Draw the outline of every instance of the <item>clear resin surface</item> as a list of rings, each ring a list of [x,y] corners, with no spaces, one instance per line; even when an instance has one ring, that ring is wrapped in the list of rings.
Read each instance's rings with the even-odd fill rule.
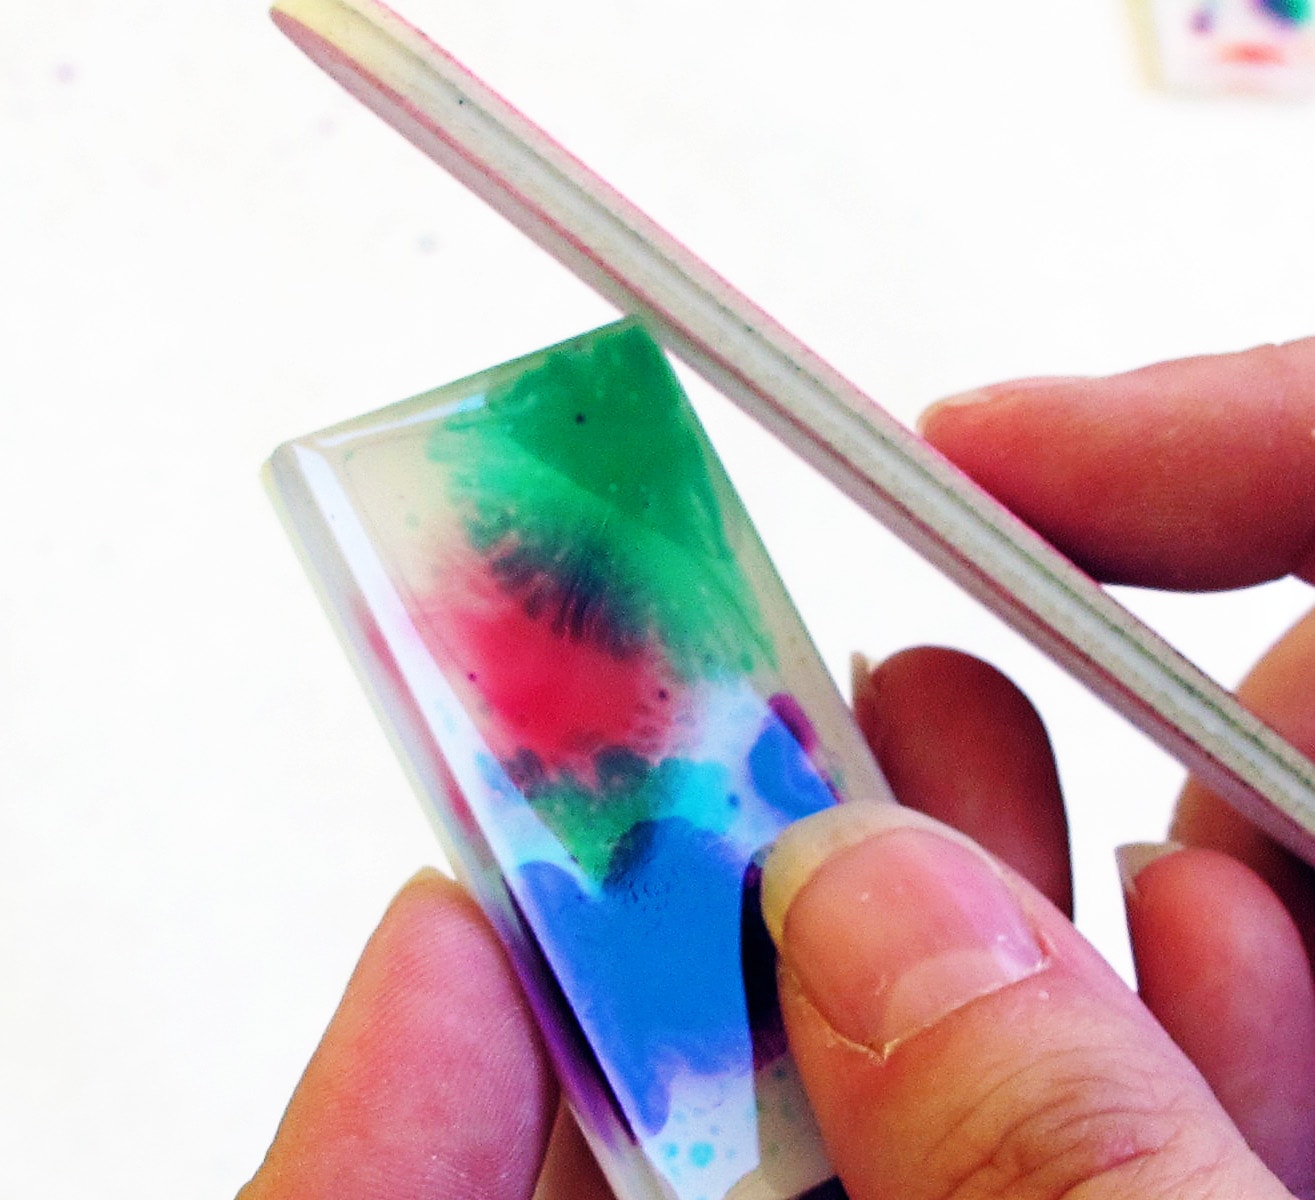
[[[434,819],[450,858],[510,947],[578,1116],[619,1195],[703,1199],[798,1196],[831,1177],[787,1051],[776,1008],[774,955],[758,914],[757,860],[784,825],[849,795],[884,799],[888,794],[663,355],[638,323],[625,322],[281,447],[267,470],[284,515]]]

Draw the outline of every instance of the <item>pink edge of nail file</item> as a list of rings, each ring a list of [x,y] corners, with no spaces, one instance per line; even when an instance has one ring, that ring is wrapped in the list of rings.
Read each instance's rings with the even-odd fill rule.
[[[278,0],[271,16],[286,35],[347,90],[623,311],[638,314],[670,349],[876,518],[1139,727],[1246,816],[1309,862],[1315,863],[1315,766],[1032,531],[437,46],[383,5],[369,0]]]

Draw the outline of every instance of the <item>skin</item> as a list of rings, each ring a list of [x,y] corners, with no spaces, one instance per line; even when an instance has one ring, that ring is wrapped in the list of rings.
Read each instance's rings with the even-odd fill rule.
[[[797,892],[784,921],[782,1001],[792,1045],[832,1154],[853,1200],[991,1200],[1315,1197],[1315,996],[1308,948],[1315,942],[1315,878],[1194,782],[1182,794],[1172,834],[1185,848],[1155,858],[1134,875],[1127,902],[1141,995],[1131,994],[1072,928],[1067,837],[1057,777],[1043,725],[1024,697],[993,669],[957,652],[926,648],[903,652],[858,680],[856,715],[902,802],[970,835],[1006,864],[986,873],[997,890],[1002,880],[1046,954],[1045,969],[956,1008],[884,1054],[837,1035],[800,981],[815,976],[809,931],[854,927],[853,891],[880,866],[882,839],[855,845]],[[1194,590],[1238,586],[1291,573],[1315,581],[1315,339],[1233,355],[1185,360],[1101,380],[1035,380],[998,385],[925,415],[924,436],[1100,579]],[[424,872],[401,891],[372,939],[265,1160],[241,1200],[474,1197],[496,1200],[610,1195],[568,1118],[554,1121],[557,1096],[532,1024],[501,950],[469,901],[451,882]],[[1315,614],[1282,637],[1238,691],[1243,701],[1310,755],[1315,747]],[[831,974],[872,967],[833,959],[823,964]]]

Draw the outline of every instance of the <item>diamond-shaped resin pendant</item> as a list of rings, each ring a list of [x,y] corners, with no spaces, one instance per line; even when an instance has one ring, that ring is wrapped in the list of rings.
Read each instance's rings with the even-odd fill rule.
[[[567,1095],[618,1197],[791,1198],[823,1185],[832,1176],[786,1048],[776,1007],[774,955],[758,914],[757,857],[787,823],[843,798],[887,799],[889,795],[664,356],[638,323],[627,321],[280,447],[267,472],[286,521],[436,825],[451,861],[504,938],[541,1023]]]

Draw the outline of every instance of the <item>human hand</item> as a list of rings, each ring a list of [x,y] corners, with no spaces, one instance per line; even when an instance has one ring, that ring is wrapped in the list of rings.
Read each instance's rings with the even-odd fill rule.
[[[980,662],[942,650],[900,654],[866,677],[856,695],[859,720],[903,802],[975,837],[996,859],[915,812],[848,806],[795,825],[767,865],[764,907],[781,949],[783,1005],[794,1050],[835,1159],[854,1200],[1020,1197],[1264,1197],[1315,1194],[1315,1001],[1303,935],[1315,940],[1313,876],[1197,787],[1188,786],[1173,833],[1187,848],[1138,866],[1128,905],[1144,1006],[1069,925],[1067,845],[1057,779],[1042,724],[1014,687]],[[1233,586],[1315,566],[1315,340],[1223,358],[1191,360],[1101,381],[1041,381],[988,388],[981,404],[940,406],[926,418],[926,436],[1093,573],[1107,579],[1188,588]],[[419,1196],[521,1198],[610,1195],[569,1119],[553,1121],[558,1097],[524,1001],[489,927],[454,884],[426,872],[406,886],[383,919],[292,1102],[268,1157],[241,1200]],[[1274,648],[1241,690],[1242,699],[1309,753],[1315,749],[1315,620],[1307,619]],[[863,918],[896,903],[901,922]]]
[[[970,834],[1014,869],[1004,869],[914,815],[851,805],[801,822],[782,837],[765,874],[764,907],[783,954],[782,998],[792,1045],[836,1164],[853,1198],[1262,1196],[1315,1195],[1315,1004],[1308,953],[1315,936],[1315,876],[1194,783],[1183,794],[1172,834],[1189,848],[1158,856],[1128,855],[1128,915],[1144,1005],[1128,992],[1068,924],[1067,852],[1057,785],[1044,732],[1024,700],[993,671],[961,655],[925,650],[898,655],[861,682],[857,713],[900,800]],[[1189,589],[1239,586],[1289,573],[1315,577],[1315,340],[1245,354],[1167,364],[1107,380],[1043,380],[1001,385],[926,414],[926,437],[1096,577],[1111,581]],[[1274,647],[1239,690],[1243,701],[1309,755],[1315,747],[1315,617],[1306,618]]]

